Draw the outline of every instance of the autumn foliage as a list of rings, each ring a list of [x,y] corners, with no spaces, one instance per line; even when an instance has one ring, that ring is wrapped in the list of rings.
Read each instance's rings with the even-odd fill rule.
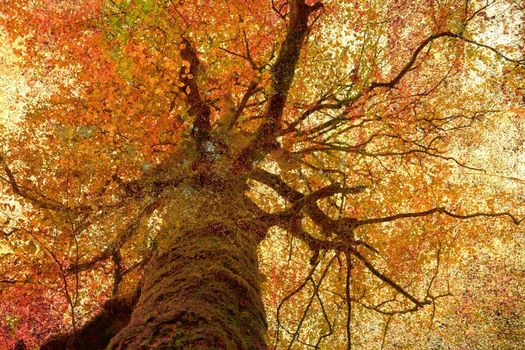
[[[104,313],[115,299],[134,310],[130,322],[116,326],[110,348],[159,347],[279,348],[362,349],[382,348],[441,349],[492,348],[519,349],[525,342],[522,286],[524,194],[525,29],[524,4],[519,0],[270,1],[50,0],[0,0],[0,24],[6,52],[17,71],[19,88],[10,95],[0,133],[0,349],[10,349],[21,338],[32,349],[61,334],[81,339],[98,320],[110,321]],[[200,307],[199,295],[204,304],[228,310],[228,317]],[[159,304],[159,321],[149,314]]]

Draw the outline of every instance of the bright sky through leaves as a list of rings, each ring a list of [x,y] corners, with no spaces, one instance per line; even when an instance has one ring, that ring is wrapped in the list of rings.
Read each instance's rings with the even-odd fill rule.
[[[525,148],[525,17],[523,0],[337,0],[175,1],[147,0],[3,0],[0,4],[0,190],[0,350],[8,349],[21,339],[29,347],[78,335],[78,343],[92,326],[114,331],[93,348],[126,348],[126,344],[147,344],[151,348],[175,346],[262,349],[522,349],[525,345],[524,286]],[[94,315],[116,314],[103,322]]]

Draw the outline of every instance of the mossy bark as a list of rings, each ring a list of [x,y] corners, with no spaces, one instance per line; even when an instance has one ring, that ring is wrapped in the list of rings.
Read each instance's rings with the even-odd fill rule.
[[[185,210],[191,208],[177,225],[172,225],[164,239],[169,241],[166,247],[160,250],[145,269],[140,299],[132,314],[131,321],[109,344],[109,349],[266,349],[265,338],[266,329],[265,314],[260,291],[261,277],[258,267],[257,250],[257,236],[243,224],[249,216],[245,206],[225,204],[228,195],[217,195],[211,196],[185,191],[187,198],[175,206],[184,204]]]

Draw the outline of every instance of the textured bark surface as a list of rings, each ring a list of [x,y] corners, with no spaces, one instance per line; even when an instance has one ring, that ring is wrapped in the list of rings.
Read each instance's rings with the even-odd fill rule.
[[[245,224],[253,213],[239,199],[224,200],[233,196],[206,190],[198,191],[187,187],[174,196],[172,222],[166,229],[164,240],[168,242],[152,259],[145,270],[140,298],[129,323],[110,343],[108,349],[265,349],[266,322],[260,287],[261,277],[258,269],[257,248],[257,237]]]

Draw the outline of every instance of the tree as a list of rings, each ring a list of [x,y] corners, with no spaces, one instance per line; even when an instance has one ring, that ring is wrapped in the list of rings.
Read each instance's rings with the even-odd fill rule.
[[[474,1],[253,1],[249,2],[132,0],[46,1],[5,0],[0,7],[3,28],[11,39],[27,84],[23,116],[2,140],[3,244],[8,253],[0,256],[5,285],[40,285],[69,309],[68,319],[77,338],[92,331],[81,327],[103,300],[133,300],[129,324],[103,327],[112,331],[108,349],[159,349],[178,348],[262,349],[287,343],[288,348],[333,344],[350,348],[354,338],[352,320],[369,309],[388,317],[383,344],[391,317],[433,308],[450,293],[441,271],[444,265],[452,265],[488,227],[497,232],[514,232],[523,214],[519,188],[459,180],[468,171],[487,175],[484,166],[462,160],[461,148],[477,140],[468,131],[487,130],[490,118],[506,118],[512,121],[523,115],[523,8],[520,2]],[[288,243],[295,278],[288,281],[279,281],[279,261],[265,275],[275,290],[267,304],[274,305],[276,320],[267,338],[267,319],[261,291],[264,278],[259,267],[258,248],[280,240]],[[300,330],[307,324],[314,328],[314,340],[305,340]],[[260,254],[280,254],[276,244]],[[501,27],[501,40],[486,33]],[[505,181],[520,183],[511,173]],[[103,313],[95,320],[112,320]]]

